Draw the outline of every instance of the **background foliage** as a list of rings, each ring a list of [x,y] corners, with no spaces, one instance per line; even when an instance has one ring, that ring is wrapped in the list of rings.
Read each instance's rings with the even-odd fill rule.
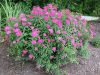
[[[17,3],[21,5],[23,7],[21,8],[25,10],[22,10],[27,13],[29,9],[30,10],[32,7],[33,6],[38,5],[42,7],[48,4],[49,3],[51,3],[58,6],[58,9],[63,9],[67,8],[75,12],[77,12],[87,15],[100,16],[100,1],[98,0],[10,0],[10,2]],[[4,3],[4,0],[0,0],[1,3]],[[25,9],[28,9],[26,12]]]
[[[67,8],[73,11],[78,12],[83,14],[88,15],[100,16],[100,1],[98,0],[9,0],[12,2],[21,4],[21,5],[24,9],[28,9],[32,7],[33,6],[38,5],[42,7],[48,4],[49,3],[51,3],[58,6],[58,9],[63,9]],[[1,2],[5,1],[3,0],[4,1],[0,0],[0,1]]]

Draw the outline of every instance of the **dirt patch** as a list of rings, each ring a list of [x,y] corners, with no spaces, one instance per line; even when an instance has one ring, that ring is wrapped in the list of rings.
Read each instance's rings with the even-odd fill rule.
[[[35,64],[34,62],[27,62],[25,63],[21,61],[21,62],[14,61],[11,57],[10,59],[7,52],[7,45],[2,45],[4,46],[0,46],[0,75],[47,75],[49,74],[42,72],[44,71],[36,71]],[[70,72],[70,75],[100,75],[100,48],[95,48],[91,46],[90,45],[89,50],[91,54],[90,58],[88,59],[82,59],[80,60],[78,65],[76,64],[68,64],[66,68],[65,67],[66,72],[67,70],[69,74]],[[96,31],[99,35],[100,33],[100,23],[94,23],[94,24],[96,28]]]
[[[7,45],[3,45],[0,49],[0,75],[48,75],[42,71],[37,71],[35,67],[35,63],[33,62],[29,62],[29,61],[24,63],[23,61],[15,61],[11,58],[9,56],[7,52],[7,47],[6,49]]]
[[[100,48],[96,48],[90,47],[89,52],[90,50],[91,55],[89,59],[85,60],[87,59],[82,59],[80,60],[78,65],[76,64],[68,64],[67,68],[65,69],[69,71],[68,72],[71,74],[69,75],[100,75]]]

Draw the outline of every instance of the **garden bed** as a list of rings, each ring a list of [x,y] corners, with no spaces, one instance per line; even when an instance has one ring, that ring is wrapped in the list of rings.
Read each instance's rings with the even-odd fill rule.
[[[31,61],[24,63],[23,61],[19,62],[20,61],[15,61],[10,57],[9,56],[7,52],[7,44],[0,46],[0,60],[1,58],[0,63],[0,74],[3,75],[49,75],[42,70],[37,70],[36,68],[36,64],[33,62],[29,62]],[[64,70],[69,71],[67,72],[71,75],[99,75],[100,73],[100,48],[94,48],[94,47],[90,45],[89,48],[89,50],[91,54],[90,58],[86,60],[87,59],[80,59],[79,61],[79,65],[75,64],[68,64],[65,68],[64,66]],[[100,23],[94,23],[94,24],[96,28],[96,31],[99,35],[100,33]]]

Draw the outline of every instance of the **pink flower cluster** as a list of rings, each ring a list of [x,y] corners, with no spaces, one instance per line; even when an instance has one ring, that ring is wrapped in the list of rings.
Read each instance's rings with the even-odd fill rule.
[[[26,55],[28,52],[27,50],[23,50],[22,52],[22,56]],[[29,54],[29,58],[31,59],[34,58],[33,54]]]
[[[22,34],[21,30],[18,28],[14,28],[13,31],[15,32],[16,36],[21,36]]]
[[[92,37],[95,34],[87,28],[86,24],[86,20],[81,20],[80,17],[82,16],[73,16],[70,11],[70,10],[67,9],[63,15],[61,11],[57,11],[57,8],[54,8],[52,4],[48,4],[46,7],[45,5],[43,9],[38,6],[34,6],[31,12],[31,14],[27,15],[23,13],[20,14],[18,19],[14,18],[10,18],[10,21],[14,21],[14,22],[13,26],[7,26],[5,27],[5,31],[7,35],[13,33],[17,36],[17,38],[17,39],[19,38],[18,36],[22,36],[22,40],[20,41],[27,41],[27,44],[31,44],[28,46],[31,46],[32,50],[34,50],[38,52],[40,48],[44,49],[51,50],[52,53],[56,53],[56,52],[64,50],[64,48],[56,45],[60,44],[60,45],[65,47],[66,45],[70,45],[74,48],[76,49],[77,48],[83,46],[84,38],[82,38],[82,37],[84,33],[88,33],[90,32]],[[22,56],[23,56],[28,53],[28,48],[24,42],[23,46],[26,47],[27,50],[23,50],[22,52]],[[34,56],[31,52],[28,57],[32,59]],[[57,57],[53,55],[49,55],[50,59],[56,58]],[[62,59],[66,58],[65,57],[64,54],[61,58]],[[16,43],[16,40],[13,42]],[[89,27],[93,28],[92,26]]]
[[[19,27],[18,29],[18,23],[15,23],[13,27],[15,28],[13,28],[10,26],[5,26],[5,30],[6,34],[10,35],[12,31],[17,35],[15,36],[21,36],[22,35],[22,31],[21,31]]]
[[[5,30],[6,34],[10,34],[11,32],[11,27],[9,26],[5,26]]]

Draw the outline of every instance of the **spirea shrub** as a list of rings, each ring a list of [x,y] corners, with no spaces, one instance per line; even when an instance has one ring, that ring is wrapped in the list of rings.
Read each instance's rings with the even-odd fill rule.
[[[67,64],[65,63],[69,62],[73,63],[77,61],[77,56],[83,53],[79,53],[83,51],[80,50],[85,50],[84,47],[85,46],[86,48],[89,38],[94,36],[94,34],[91,30],[90,28],[92,25],[87,24],[86,20],[82,19],[81,20],[81,16],[75,15],[72,14],[70,10],[67,9],[64,15],[62,12],[57,10],[57,8],[53,7],[52,4],[48,4],[47,6],[44,6],[44,8],[40,8],[39,6],[34,6],[30,14],[26,15],[28,14],[21,13],[19,16],[19,18],[13,17],[12,17],[8,20],[8,24],[10,25],[6,25],[4,30],[6,34],[6,36],[8,36],[11,43],[10,52],[12,55],[16,57],[16,59],[25,60],[32,60],[37,62],[37,64],[41,65],[41,67],[45,68],[46,71],[55,73],[56,75],[59,71],[59,67],[63,64]],[[61,75],[60,72],[59,74]]]

